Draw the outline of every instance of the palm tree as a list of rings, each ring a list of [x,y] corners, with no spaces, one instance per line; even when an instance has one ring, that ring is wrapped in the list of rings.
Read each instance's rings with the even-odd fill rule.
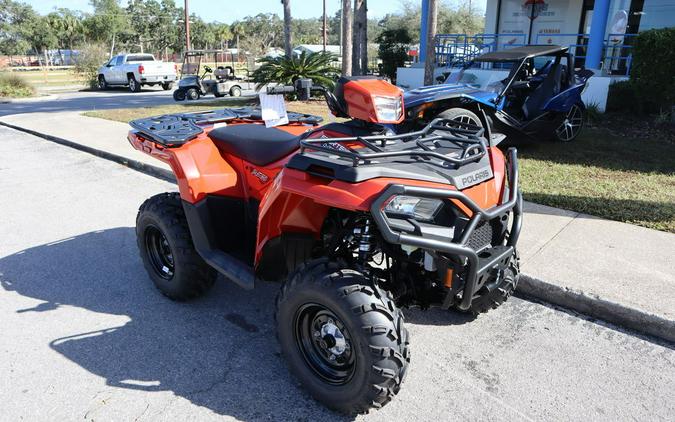
[[[292,54],[292,35],[291,24],[292,20],[291,15],[290,0],[282,0],[284,11],[284,43],[285,53],[289,58]]]
[[[299,57],[283,56],[273,58],[269,57],[265,57],[259,60],[262,64],[252,75],[253,81],[257,84],[255,89],[259,89],[264,85],[272,83],[278,83],[284,85],[293,85],[296,80],[302,78],[311,78],[315,84],[321,85],[329,89],[333,88],[335,81],[339,75],[337,69],[334,65],[337,58],[333,54],[324,52],[310,53],[303,52]]]
[[[367,26],[368,22],[367,17],[367,4],[366,0],[355,0],[354,9],[354,32],[353,37],[352,68],[352,73],[355,75],[362,75],[366,73],[368,69],[367,60],[368,41],[367,38]]]
[[[342,72],[343,76],[351,76],[352,72],[352,44],[353,40],[352,21],[352,13],[351,0],[342,0],[342,26],[343,30],[342,41]]]

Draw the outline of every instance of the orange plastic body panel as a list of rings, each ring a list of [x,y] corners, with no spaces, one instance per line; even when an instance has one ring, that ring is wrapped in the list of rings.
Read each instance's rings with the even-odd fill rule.
[[[402,184],[414,186],[448,189],[455,189],[453,185],[408,179],[386,178],[378,178],[356,183],[352,183],[316,176],[295,169],[284,168],[272,186],[263,197],[259,209],[255,263],[259,262],[266,242],[286,232],[312,233],[317,239],[320,235],[322,224],[329,209],[336,208],[352,211],[361,211],[368,212],[372,203],[389,184]],[[465,194],[484,209],[492,208],[500,203],[504,186],[504,156],[497,148],[489,149],[490,158],[494,166],[494,178],[464,190]],[[459,201],[452,200],[468,217],[472,215],[471,211]]]
[[[134,148],[158,159],[171,167],[176,177],[181,199],[194,204],[210,194],[248,199],[253,198],[259,200],[281,169],[295,152],[275,162],[263,167],[253,165],[235,156],[222,152],[207,135],[214,127],[205,127],[204,132],[195,139],[179,147],[168,148],[146,138],[134,131],[129,133],[128,139]],[[292,124],[278,128],[295,135],[299,135],[315,127],[297,124]],[[243,120],[228,124],[258,124]]]
[[[343,96],[347,106],[347,111],[350,117],[373,123],[388,124],[397,124],[403,121],[405,114],[403,103],[403,91],[399,88],[383,80],[377,79],[360,79],[347,82],[343,86]],[[401,112],[400,118],[395,121],[385,121],[379,120],[374,105],[373,98],[378,96],[398,98],[400,102]]]

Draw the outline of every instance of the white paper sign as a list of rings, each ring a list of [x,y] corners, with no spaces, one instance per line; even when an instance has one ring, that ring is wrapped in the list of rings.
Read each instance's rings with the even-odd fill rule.
[[[262,118],[265,122],[266,127],[273,127],[288,124],[289,121],[283,95],[270,95],[261,92],[259,95],[262,114]]]

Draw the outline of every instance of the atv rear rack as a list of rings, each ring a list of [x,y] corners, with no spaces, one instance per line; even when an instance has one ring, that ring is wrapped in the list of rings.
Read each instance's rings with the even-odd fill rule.
[[[199,136],[203,131],[205,126],[237,120],[262,121],[262,113],[260,107],[240,107],[238,108],[226,108],[202,112],[170,114],[151,117],[130,121],[130,126],[152,140],[166,147],[177,147]],[[307,114],[288,112],[289,123],[296,123],[317,125],[323,121],[321,117]]]
[[[483,128],[437,117],[422,130],[398,135],[389,134],[336,138],[321,138],[305,139],[300,142],[300,154],[321,152],[332,156],[336,155],[349,161],[353,167],[371,164],[381,164],[380,160],[385,159],[408,157],[414,160],[422,160],[433,163],[434,158],[437,164],[459,167],[469,163],[479,161],[487,152]],[[461,151],[458,157],[436,151],[443,148]],[[363,152],[355,149],[347,144],[362,144],[368,152]]]

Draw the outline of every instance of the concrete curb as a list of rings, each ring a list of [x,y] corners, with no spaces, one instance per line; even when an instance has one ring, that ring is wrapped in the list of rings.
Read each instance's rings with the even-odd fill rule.
[[[629,307],[597,296],[552,284],[526,274],[521,274],[517,290],[517,294],[531,297],[535,299],[575,311],[625,328],[670,342],[675,342],[675,321],[668,320],[643,310]],[[1,125],[27,133],[121,164],[138,171],[171,182],[176,182],[175,177],[171,171],[77,143],[10,124],[0,121]]]
[[[55,100],[59,98],[59,96],[55,94],[50,94],[42,96],[25,98],[14,98],[0,99],[0,104],[17,103],[31,103],[35,102]]]
[[[151,176],[156,177],[171,182],[177,182],[172,172],[166,169],[144,163],[118,155],[84,145],[61,138],[24,128],[0,121],[0,125],[5,126],[23,132],[66,146],[115,162]]]
[[[670,342],[675,342],[675,321],[669,320],[641,309],[634,308],[580,291],[552,284],[526,274],[521,274],[517,289],[517,293],[547,302],[556,305],[626,328]]]

